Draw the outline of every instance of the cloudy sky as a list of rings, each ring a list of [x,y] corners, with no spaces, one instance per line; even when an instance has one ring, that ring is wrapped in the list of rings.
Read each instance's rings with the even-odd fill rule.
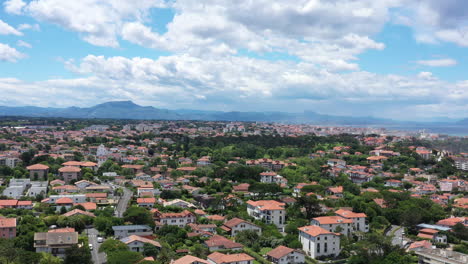
[[[77,1],[53,0],[5,0],[0,6],[0,105],[18,106],[25,105],[58,107],[73,106],[90,106],[104,102],[118,100],[131,100],[138,104],[171,109],[187,108],[191,109],[300,112],[305,110],[341,115],[386,117],[405,120],[426,120],[439,117],[468,118],[468,0],[196,0],[81,0]]]

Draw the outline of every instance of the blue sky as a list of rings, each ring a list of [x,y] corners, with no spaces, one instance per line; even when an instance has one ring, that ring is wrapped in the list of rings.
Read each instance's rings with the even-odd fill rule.
[[[138,104],[171,109],[185,108],[211,110],[274,111],[300,112],[305,110],[328,114],[383,117],[404,120],[429,120],[443,117],[468,118],[468,80],[466,76],[468,57],[468,15],[458,10],[467,10],[468,3],[461,0],[436,1],[401,0],[363,1],[339,0],[259,0],[255,1],[201,0],[152,0],[130,1],[93,0],[73,1],[49,0],[7,0],[0,5],[0,93],[0,105],[31,105],[57,107],[78,106],[89,106],[112,100],[132,100]]]

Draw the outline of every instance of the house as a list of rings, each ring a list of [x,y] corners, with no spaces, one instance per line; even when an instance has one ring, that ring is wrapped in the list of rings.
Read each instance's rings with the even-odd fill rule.
[[[75,181],[75,186],[76,186],[80,189],[85,189],[85,188],[93,185],[97,185],[96,183],[85,180],[81,180],[76,182]]]
[[[420,238],[427,239],[428,239],[435,242],[436,243],[447,243],[447,236],[442,234],[439,234],[439,230],[432,229],[428,228],[424,228],[420,230],[417,236]]]
[[[346,161],[339,159],[330,159],[327,161],[327,165],[331,167],[336,167],[345,168],[346,166]]]
[[[262,172],[261,174],[260,172],[261,180],[259,180],[263,183],[274,183],[282,185],[287,184],[288,181],[282,176],[274,172]]]
[[[51,254],[57,257],[64,258],[65,256],[65,251],[69,248],[78,243],[78,233],[74,231],[64,230],[60,230],[57,232],[50,232],[34,233],[34,248],[36,248],[36,252],[39,253],[43,252]]]
[[[408,250],[417,251],[421,250],[422,249],[432,249],[432,243],[426,240],[421,240],[423,241],[418,241],[414,242],[409,245]]]
[[[328,231],[318,226],[305,226],[299,228],[299,240],[302,244],[302,248],[306,254],[315,259],[315,258],[325,256],[338,256],[340,253],[340,234]]]
[[[155,209],[151,212],[153,212],[153,217],[155,221],[156,225],[156,229],[157,229],[164,225],[175,225],[180,227],[184,227],[188,224],[191,223],[195,223],[196,219],[196,216],[191,212],[187,210],[182,211],[184,212],[176,213],[162,213]]]
[[[334,232],[343,234],[347,236],[351,235],[353,228],[353,220],[344,218],[340,216],[324,216],[320,217],[316,217],[311,220],[311,225],[315,225],[327,230],[331,232]]]
[[[146,243],[150,244],[160,249],[161,249],[161,245],[159,242],[149,239],[136,235],[130,235],[130,236],[120,239],[121,242],[125,243],[128,247],[130,251],[139,252],[143,252],[143,248]]]
[[[247,203],[247,213],[251,216],[258,220],[260,220],[276,225],[281,231],[285,225],[286,216],[285,203],[280,202],[273,200],[264,200],[256,201],[248,200]]]
[[[117,240],[118,239],[130,236],[131,235],[144,236],[148,236],[153,234],[153,230],[149,226],[145,225],[123,225],[121,226],[113,226],[112,228],[114,232],[114,236]]]
[[[218,227],[214,224],[199,224],[192,223],[188,224],[192,230],[192,232],[188,233],[189,238],[190,237],[201,236],[206,237],[210,237],[214,234],[216,234],[216,227]]]
[[[41,164],[35,164],[25,168],[29,171],[31,181],[32,180],[47,180],[48,178],[48,174],[49,166]]]
[[[234,186],[233,187],[233,192],[248,192],[249,190],[250,184],[246,183],[244,183]]]
[[[219,252],[215,252],[207,256],[208,262],[208,263],[213,264],[253,264],[254,258],[244,253],[232,254],[224,254]]]
[[[64,197],[57,199],[55,202],[56,207],[56,211],[61,211],[63,207],[64,208],[67,210],[71,209],[72,206],[73,208],[74,203],[72,199],[68,197]]]
[[[224,254],[219,252],[215,252],[207,256],[207,258],[209,263],[212,264],[253,264],[254,258],[244,253],[234,254]]]
[[[334,195],[334,196],[342,198],[343,196],[343,188],[342,186],[338,186],[336,187],[331,187],[327,188],[326,193],[330,195]]]
[[[237,243],[222,236],[218,235],[214,235],[209,239],[204,242],[207,247],[208,247],[210,251],[222,250],[226,249],[233,250],[240,250],[243,248],[243,244]]]
[[[16,218],[3,218],[1,215],[0,218],[0,238],[7,239],[16,237],[16,227],[17,223]]]
[[[305,254],[301,251],[296,249],[292,249],[284,246],[279,246],[274,249],[270,251],[266,254],[268,260],[276,264],[288,264],[305,263]]]
[[[351,219],[353,222],[353,232],[368,232],[369,230],[369,225],[366,219],[367,215],[364,213],[355,213],[351,211],[343,209],[340,209],[335,212],[335,214],[342,217],[346,219]]]
[[[459,223],[464,224],[462,225],[468,226],[468,217],[450,217],[452,218],[442,219],[435,224],[446,227],[450,227],[450,228]]]
[[[197,207],[193,204],[189,202],[179,199],[173,199],[175,200],[168,201],[164,201],[163,204],[164,207],[171,206],[175,207],[188,208],[193,208]]]
[[[77,216],[81,215],[91,217],[95,218],[94,217],[96,216],[92,213],[88,212],[78,209],[73,209],[75,210],[72,210],[62,215],[62,216],[69,217],[79,215]]]
[[[66,166],[59,169],[59,177],[67,183],[81,179],[81,169],[77,167],[70,166]]]
[[[186,256],[180,258],[176,260],[172,260],[170,264],[211,264],[207,261],[190,255],[186,255]]]
[[[232,236],[236,236],[237,233],[246,230],[251,230],[259,234],[260,235],[262,230],[260,227],[252,223],[242,219],[238,218],[234,218],[230,220],[226,222],[225,222],[221,228],[227,232]]]
[[[385,186],[389,187],[393,187],[397,188],[402,186],[402,182],[400,180],[390,179],[385,182]]]
[[[137,198],[137,204],[139,207],[152,208],[153,208],[154,205],[156,201],[156,198],[152,197],[154,198]]]

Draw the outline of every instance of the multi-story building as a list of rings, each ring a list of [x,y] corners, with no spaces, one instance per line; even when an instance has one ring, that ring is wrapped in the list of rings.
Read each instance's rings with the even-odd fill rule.
[[[162,213],[155,209],[153,211],[153,218],[155,219],[156,223],[156,230],[164,225],[173,225],[181,227],[185,227],[187,224],[191,223],[195,223],[196,219],[196,216],[188,210],[184,210],[183,212],[177,213]]]
[[[280,202],[273,200],[264,200],[256,201],[249,200],[247,203],[247,213],[251,216],[258,220],[266,221],[264,222],[275,225],[281,230],[284,228],[286,220],[286,216],[285,203]]]
[[[67,183],[69,183],[75,180],[76,181],[80,180],[81,178],[81,170],[79,167],[71,166],[67,166],[63,167],[58,170],[60,178],[66,182]]]
[[[340,234],[328,231],[318,226],[305,226],[299,228],[299,241],[301,242],[303,251],[308,255],[313,258],[324,256],[338,256],[340,252]]]
[[[455,158],[453,158],[456,168],[460,170],[468,171],[468,158],[453,157]]]
[[[342,209],[340,209],[335,212],[336,215],[341,217],[345,219],[349,219],[353,221],[353,232],[368,232],[369,230],[369,225],[366,219],[367,217],[365,213],[355,213],[351,211]]]
[[[263,183],[270,183],[283,184],[287,184],[288,181],[282,176],[274,172],[262,172],[261,174],[260,172],[261,180],[259,180]]]
[[[29,171],[31,181],[32,180],[47,180],[48,176],[49,167],[47,165],[39,164],[35,164],[25,168]]]
[[[340,233],[345,235],[348,236],[352,233],[353,227],[353,220],[344,218],[340,216],[324,216],[322,217],[317,217],[312,219],[311,221],[311,225],[315,225],[332,232]]]
[[[0,215],[0,238],[8,239],[11,238],[15,238],[16,236],[16,218],[2,218]]]
[[[78,233],[74,231],[62,230],[64,231],[52,232],[34,233],[34,248],[36,248],[36,252],[38,253],[42,252],[49,253],[57,257],[64,258],[66,249],[67,249],[78,243]]]

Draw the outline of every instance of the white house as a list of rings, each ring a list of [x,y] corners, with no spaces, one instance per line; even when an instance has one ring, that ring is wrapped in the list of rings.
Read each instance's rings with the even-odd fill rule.
[[[342,209],[340,209],[335,212],[336,216],[337,215],[347,219],[351,219],[353,222],[353,231],[356,232],[356,231],[363,232],[369,232],[369,225],[366,219],[367,217],[365,213],[355,213],[351,211]]]
[[[286,216],[285,203],[280,202],[273,200],[264,200],[256,201],[249,200],[247,203],[247,213],[251,216],[258,220],[262,220],[266,222],[266,223],[270,223],[276,225],[281,231],[285,225]]]
[[[353,227],[353,222],[351,219],[347,219],[340,216],[325,216],[321,217],[317,217],[312,219],[311,221],[311,225],[314,225],[319,226],[327,231],[340,233],[348,236],[352,233]]]
[[[299,228],[299,240],[302,244],[302,248],[306,254],[313,258],[324,256],[338,256],[340,252],[340,234],[328,231],[318,226],[305,226]]]
[[[262,230],[260,227],[254,224],[242,219],[238,218],[234,218],[230,220],[226,222],[225,222],[221,228],[226,231],[230,233],[231,236],[234,236],[239,232],[247,230],[251,230],[254,231],[260,235]]]
[[[195,223],[196,219],[196,216],[188,210],[184,210],[183,212],[177,213],[162,213],[155,209],[154,212],[153,210],[154,214],[153,216],[156,222],[156,229],[164,225],[175,225],[180,227],[184,227],[188,224],[191,223]]]
[[[303,252],[299,250],[290,248],[283,246],[279,246],[274,249],[270,251],[266,254],[268,260],[276,264],[288,264],[305,263],[305,256]]]
[[[161,246],[159,242],[152,240],[136,235],[130,235],[130,236],[120,239],[120,241],[126,244],[131,251],[138,252],[143,252],[143,248],[146,243],[150,244],[159,248],[161,248]]]

